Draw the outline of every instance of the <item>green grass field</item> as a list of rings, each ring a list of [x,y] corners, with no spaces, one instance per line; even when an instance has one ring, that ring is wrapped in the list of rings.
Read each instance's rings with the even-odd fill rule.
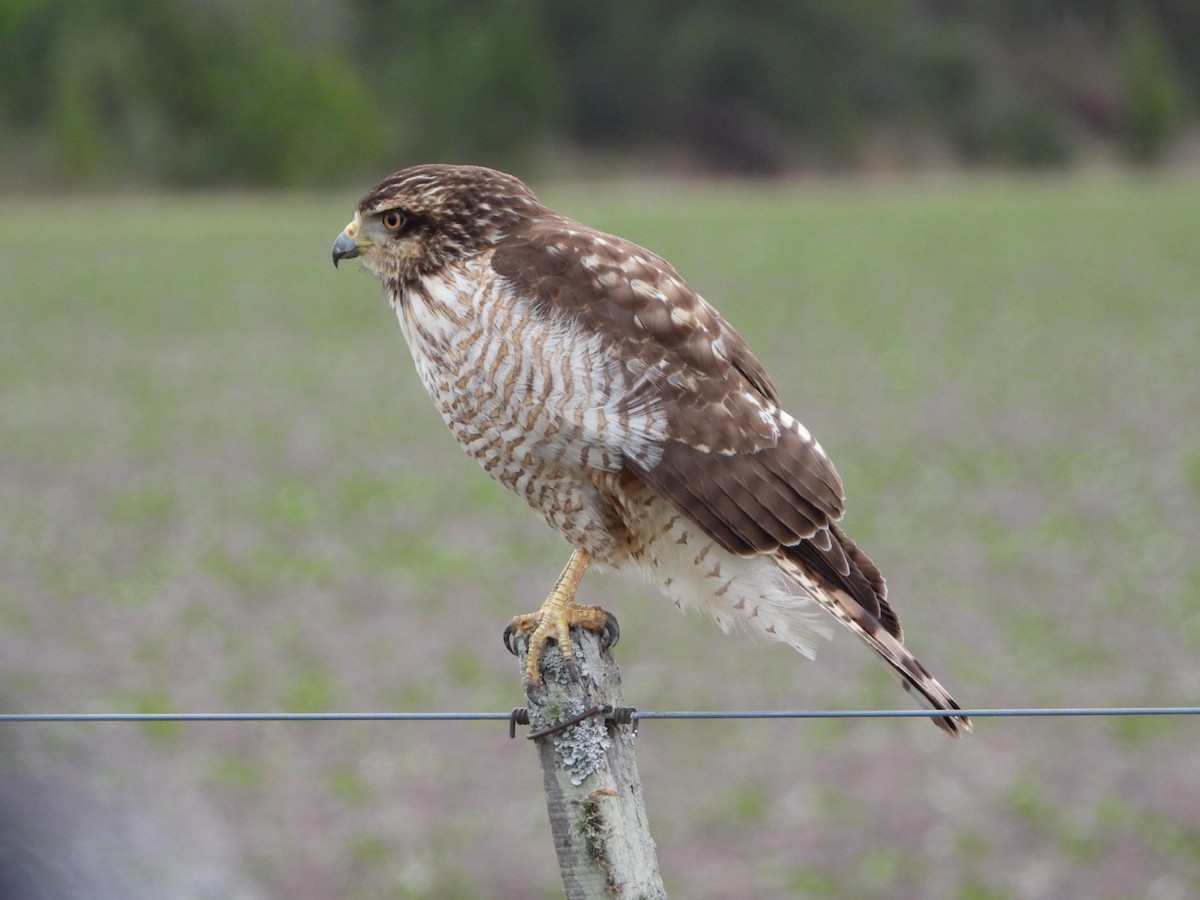
[[[566,545],[459,453],[416,381],[402,338],[374,280],[352,264],[334,272],[328,250],[358,196],[59,197],[0,205],[0,702],[7,711],[505,710],[522,702],[517,668],[498,638],[510,614],[535,608],[565,560]],[[551,206],[660,251],[744,333],[774,376],[789,408],[823,441],[847,483],[849,531],[883,568],[913,649],[965,706],[1196,705],[1200,691],[1200,184],[1196,180],[1094,178],[779,186],[550,187],[539,191]],[[1182,898],[1200,895],[1200,723],[1197,719],[986,719],[959,745],[922,720],[644,724],[638,754],[667,889],[676,897]],[[497,723],[0,726],[0,858],[27,872],[75,872],[93,897],[553,897],[560,891],[535,754]],[[906,699],[867,651],[840,634],[815,664],[683,616],[636,580],[590,575],[584,595],[620,616],[626,700],[640,708],[892,708]]]

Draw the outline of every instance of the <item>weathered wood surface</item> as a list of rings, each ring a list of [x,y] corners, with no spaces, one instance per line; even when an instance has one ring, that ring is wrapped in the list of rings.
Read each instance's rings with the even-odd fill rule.
[[[651,837],[636,762],[632,726],[609,724],[601,713],[535,739],[543,772],[548,812],[567,900],[666,898],[659,872],[655,845]],[[610,652],[601,650],[599,638],[589,631],[572,631],[575,656],[579,667],[579,681],[573,681],[556,645],[547,646],[542,657],[543,684],[526,689],[531,734],[551,728],[599,706],[618,708],[623,705],[619,669]],[[527,656],[527,642],[516,641],[523,674]]]

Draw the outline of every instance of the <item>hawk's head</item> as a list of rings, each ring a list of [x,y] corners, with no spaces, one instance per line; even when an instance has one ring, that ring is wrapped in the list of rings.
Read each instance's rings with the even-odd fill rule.
[[[478,166],[422,165],[405,169],[385,178],[359,201],[354,217],[332,245],[334,266],[342,259],[360,257],[367,268],[381,278],[408,281],[485,250],[528,219],[547,212],[525,184],[510,175]]]

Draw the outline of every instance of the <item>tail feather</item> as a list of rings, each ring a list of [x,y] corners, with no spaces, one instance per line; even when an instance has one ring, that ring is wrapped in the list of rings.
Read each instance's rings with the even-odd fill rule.
[[[935,710],[960,710],[960,706],[930,673],[876,617],[872,615],[855,599],[843,590],[818,584],[796,560],[781,555],[778,559],[781,567],[791,578],[795,579],[814,600],[835,618],[853,632],[883,659],[890,671],[920,706]],[[956,739],[971,731],[973,726],[968,716],[937,716],[930,719],[941,729]]]

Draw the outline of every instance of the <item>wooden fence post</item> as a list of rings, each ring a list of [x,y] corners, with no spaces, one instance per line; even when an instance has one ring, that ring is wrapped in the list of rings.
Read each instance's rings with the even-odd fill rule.
[[[526,689],[531,736],[537,745],[543,774],[548,812],[567,900],[665,898],[653,841],[650,835],[630,725],[613,724],[597,709],[622,707],[620,672],[610,652],[602,651],[598,637],[590,631],[576,630],[571,634],[581,677],[573,682],[556,645],[547,645],[542,657],[543,684]],[[515,640],[523,675],[528,650],[526,640]]]

